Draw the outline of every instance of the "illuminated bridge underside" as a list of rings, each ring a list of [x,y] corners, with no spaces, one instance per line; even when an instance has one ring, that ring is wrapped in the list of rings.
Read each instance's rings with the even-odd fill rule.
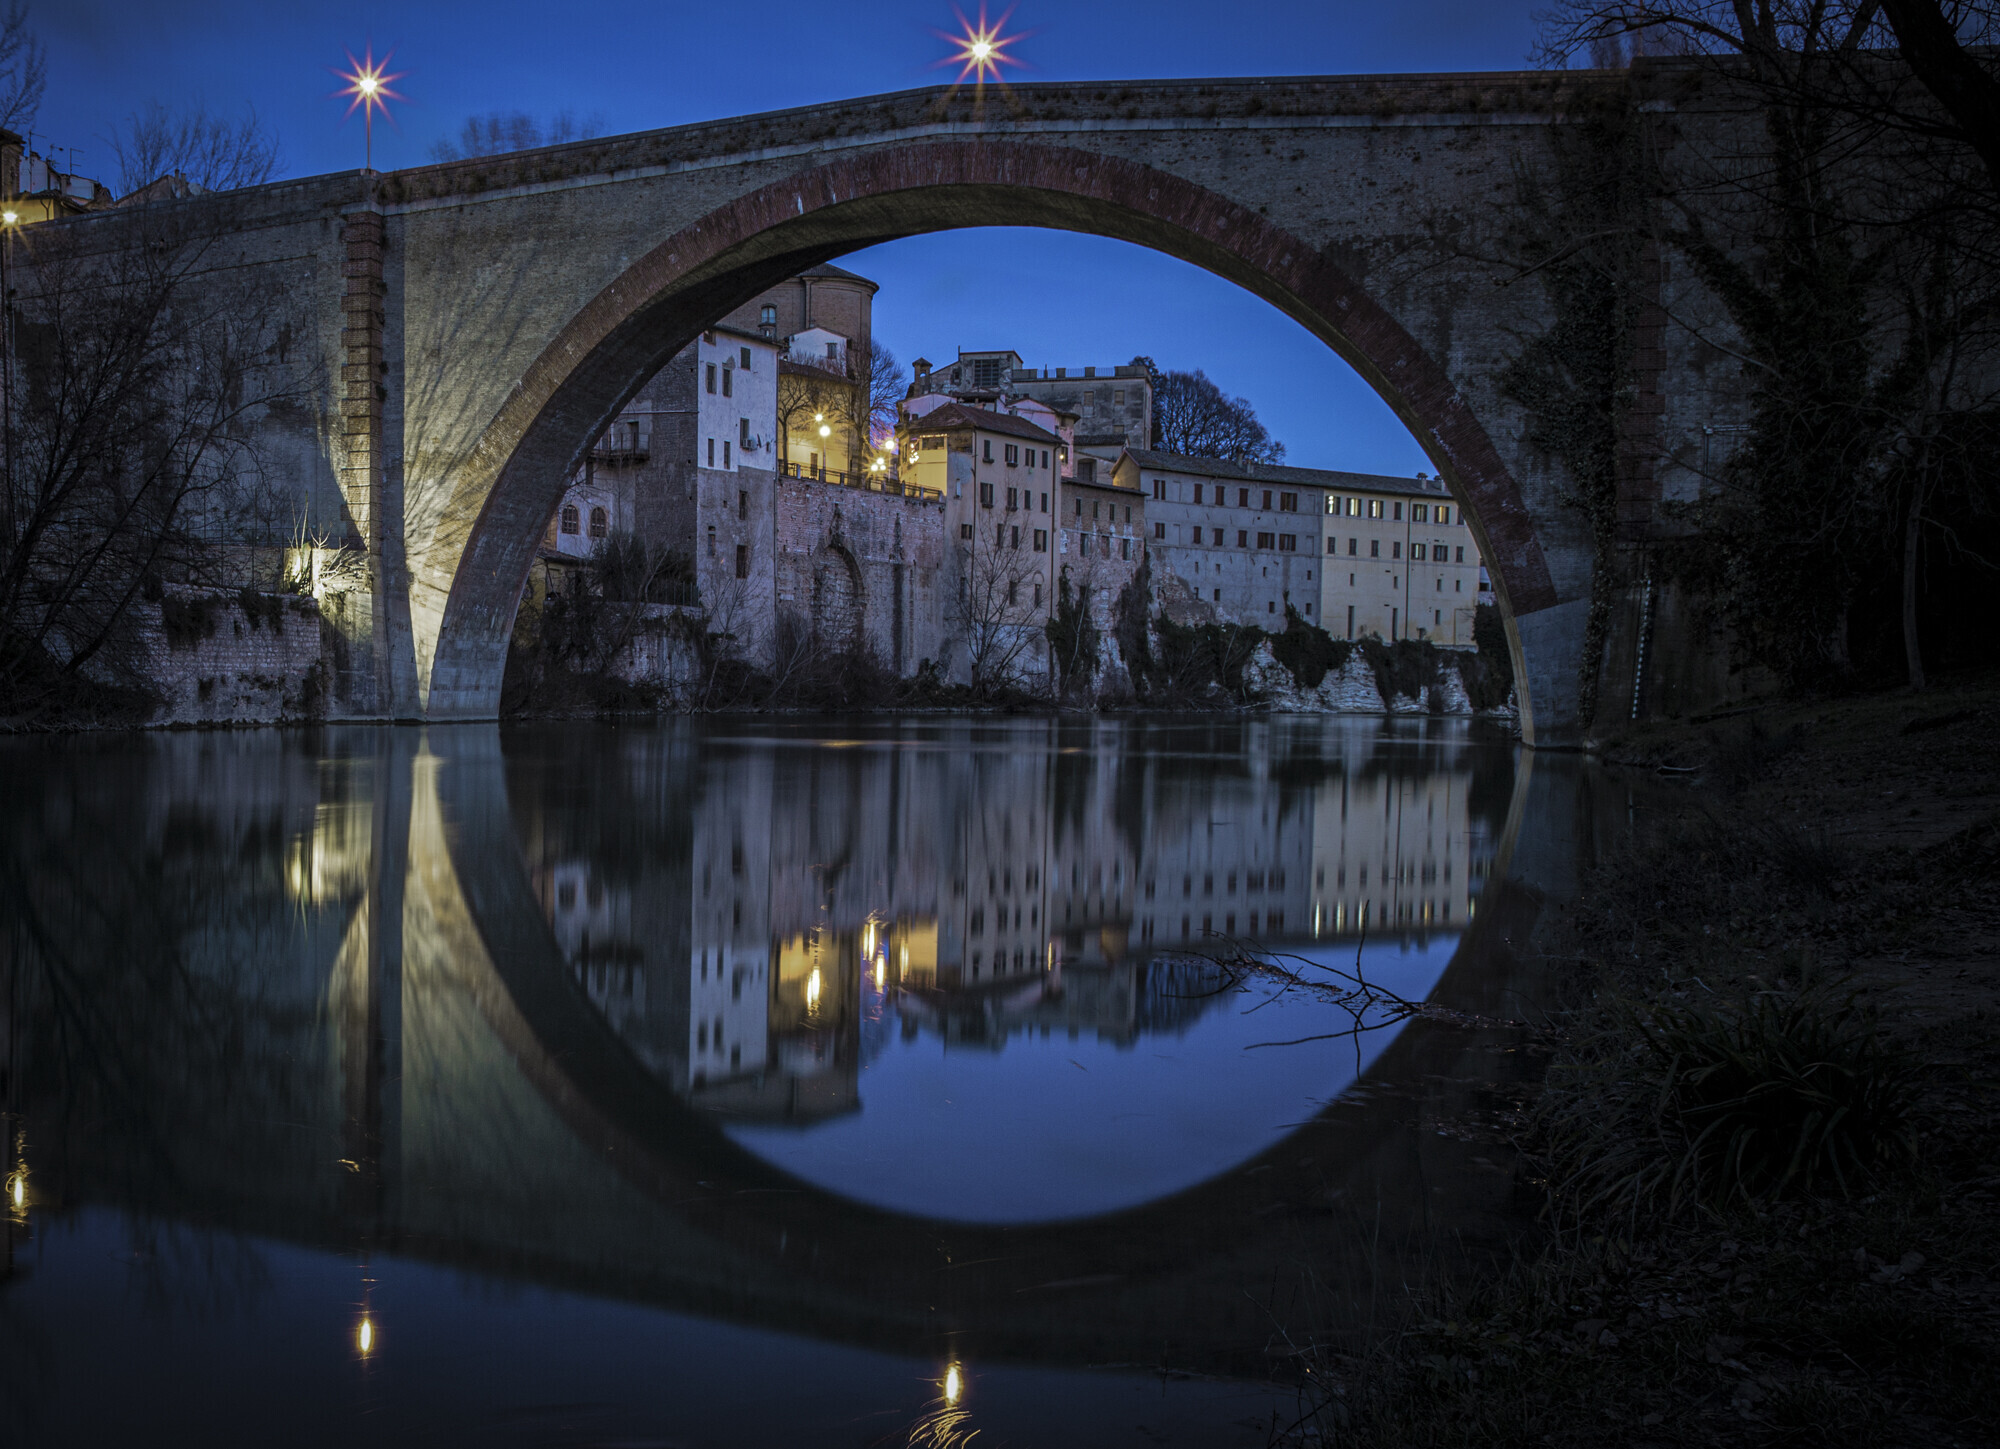
[[[1575,741],[1593,552],[1581,518],[1525,442],[1524,418],[1500,383],[1521,342],[1551,325],[1538,286],[1500,286],[1475,253],[1515,200],[1519,163],[1543,156],[1558,113],[1601,76],[1496,75],[1026,86],[1003,98],[914,92],[393,173],[346,173],[111,214],[77,223],[94,242],[121,247],[162,226],[204,240],[200,285],[288,303],[292,358],[318,364],[319,407],[265,419],[265,457],[295,460],[300,488],[339,499],[350,537],[368,548],[374,590],[348,620],[354,663],[337,684],[338,707],[356,717],[493,718],[506,645],[525,572],[573,465],[641,383],[710,321],[799,269],[887,239],[962,226],[1037,225],[1121,238],[1183,258],[1236,282],[1300,322],[1358,370],[1408,425],[1466,509],[1511,620],[1531,739],[1548,745]],[[1658,413],[1695,365],[1648,336],[1640,411]]]

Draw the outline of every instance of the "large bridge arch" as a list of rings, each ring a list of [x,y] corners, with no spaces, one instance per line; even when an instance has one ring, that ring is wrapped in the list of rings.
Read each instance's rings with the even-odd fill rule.
[[[1488,430],[1447,371],[1376,298],[1319,248],[1236,200],[1172,172],[1092,149],[983,138],[893,145],[817,164],[727,201],[650,249],[582,305],[542,350],[446,479],[435,532],[410,554],[410,595],[420,709],[432,719],[494,717],[507,639],[535,545],[577,460],[639,386],[704,327],[785,276],[868,245],[915,234],[974,226],[1031,225],[1111,236],[1173,255],[1232,281],[1297,320],[1358,371],[1408,426],[1468,514],[1508,618],[1528,740],[1565,743],[1575,731],[1574,681],[1581,665],[1581,631],[1550,613],[1562,602],[1533,513]]]

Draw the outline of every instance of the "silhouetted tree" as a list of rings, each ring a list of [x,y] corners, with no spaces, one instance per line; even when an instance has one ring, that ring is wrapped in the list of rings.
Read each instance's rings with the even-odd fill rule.
[[[1161,372],[1150,359],[1141,357],[1134,361],[1148,369],[1152,387],[1152,447],[1185,456],[1216,458],[1239,463],[1278,463],[1285,457],[1285,445],[1271,438],[1247,398],[1229,397],[1200,370]]]

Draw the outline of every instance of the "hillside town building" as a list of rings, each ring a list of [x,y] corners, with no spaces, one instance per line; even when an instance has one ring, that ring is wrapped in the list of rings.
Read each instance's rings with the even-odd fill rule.
[[[1146,496],[1147,538],[1156,569],[1176,575],[1226,622],[1280,630],[1288,608],[1339,638],[1428,639],[1443,647],[1472,648],[1473,609],[1493,598],[1471,533],[1442,482],[1199,458],[1127,448],[1117,462],[1116,483]]]
[[[1013,351],[960,351],[955,362],[934,367],[924,358],[916,361],[910,397],[935,394],[978,404],[997,404],[1003,411],[1024,403],[1036,404],[1068,420],[1059,430],[1070,450],[1070,465],[1064,468],[1066,478],[1106,471],[1125,447],[1146,448],[1150,443],[1152,420],[1151,380],[1144,366],[1129,364],[1106,368],[1034,368]]]

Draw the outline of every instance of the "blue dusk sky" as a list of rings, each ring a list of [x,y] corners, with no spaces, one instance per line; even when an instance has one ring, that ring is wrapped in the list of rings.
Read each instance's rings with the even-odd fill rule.
[[[362,164],[361,124],[333,94],[347,52],[392,51],[404,101],[374,138],[377,168],[418,165],[469,116],[498,110],[595,118],[607,135],[939,84],[958,14],[941,0],[879,0],[866,4],[657,0],[560,6],[516,0],[317,3],[282,0],[31,0],[30,20],[48,47],[48,90],[33,129],[37,148],[75,157],[74,170],[116,181],[108,137],[124,116],[151,100],[235,112],[251,106],[281,140],[281,175],[312,175]],[[1429,466],[1414,441],[1366,386],[1321,344],[1265,303],[1199,269],[1132,245],[1054,231],[1000,229],[943,233],[877,246],[841,262],[880,283],[875,331],[902,358],[948,358],[962,348],[1012,347],[1034,365],[1107,366],[1147,353],[1165,367],[1202,368],[1229,392],[1249,397],[1294,464],[1406,475]],[[1522,69],[1543,0],[1232,0],[1228,3],[1021,0],[1007,19],[1019,82]]]

